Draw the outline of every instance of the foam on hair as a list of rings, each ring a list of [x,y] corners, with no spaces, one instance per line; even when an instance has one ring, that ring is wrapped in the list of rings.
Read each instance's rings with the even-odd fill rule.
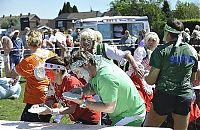
[[[95,41],[96,40],[95,37],[95,31],[91,29],[87,28],[82,30],[80,35],[80,39],[90,39]]]

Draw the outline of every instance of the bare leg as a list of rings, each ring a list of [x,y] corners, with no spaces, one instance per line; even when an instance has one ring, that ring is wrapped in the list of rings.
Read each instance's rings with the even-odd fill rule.
[[[174,122],[174,130],[187,130],[189,122],[189,114],[186,116],[175,114],[173,114]]]
[[[153,107],[152,105],[150,112],[145,116],[147,116],[145,120],[144,125],[146,127],[158,127],[164,122],[167,117],[167,115],[165,116],[161,116],[154,111]]]

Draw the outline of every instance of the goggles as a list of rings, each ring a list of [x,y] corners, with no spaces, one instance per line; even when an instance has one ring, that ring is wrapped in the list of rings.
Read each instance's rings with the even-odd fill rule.
[[[61,65],[53,64],[49,63],[45,63],[45,69],[56,69],[65,70],[65,66]]]

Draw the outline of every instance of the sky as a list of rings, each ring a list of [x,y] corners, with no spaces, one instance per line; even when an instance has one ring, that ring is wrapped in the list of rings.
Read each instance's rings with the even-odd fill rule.
[[[85,12],[90,11],[91,7],[92,9],[93,10],[103,12],[107,11],[110,7],[109,3],[114,0],[0,0],[1,7],[0,10],[0,17],[4,16],[2,15],[9,16],[10,14],[14,16],[16,15],[20,15],[21,12],[24,15],[29,13],[30,12],[31,14],[35,14],[41,18],[44,19],[52,19],[56,18],[58,14],[60,9],[62,9],[64,2],[70,2],[71,7],[73,7],[73,5],[76,5],[78,9],[79,12]],[[172,8],[175,8],[175,5],[177,0],[168,0],[170,3]],[[195,2],[199,2],[200,4],[200,0],[182,0],[180,1]]]

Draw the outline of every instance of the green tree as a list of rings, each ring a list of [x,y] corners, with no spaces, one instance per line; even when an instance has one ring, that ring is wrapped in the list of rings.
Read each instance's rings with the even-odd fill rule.
[[[165,16],[161,8],[160,7],[161,2],[162,4],[162,0],[156,1],[158,0],[149,0],[151,1],[144,0],[140,0],[136,1],[132,0],[116,0],[110,3],[112,9],[113,9],[120,12],[123,15],[140,16],[148,16],[149,21],[151,29],[152,30],[156,32],[162,37],[163,33],[163,29],[165,18]]]
[[[73,13],[77,13],[78,11],[77,7],[74,5],[72,8]]]
[[[72,13],[73,11],[71,6],[69,2],[67,2],[67,3],[63,9],[64,11],[64,13]]]
[[[62,11],[61,8],[58,15],[62,14]]]
[[[1,27],[3,29],[8,29],[9,27],[9,22],[5,20],[3,22],[2,20]]]
[[[178,1],[176,5],[176,9],[173,13],[174,16],[179,19],[191,19],[200,18],[200,7],[194,3],[182,2]]]
[[[19,19],[18,19],[14,17],[10,18],[4,18],[1,23],[1,28],[6,29],[11,28],[9,27],[15,26],[19,24]]]
[[[162,10],[168,19],[171,15],[171,12],[169,4],[167,0],[164,0]]]
[[[71,13],[78,12],[78,10],[76,6],[75,5],[72,7],[71,8],[70,2],[65,3],[64,1],[63,8],[59,11],[58,15],[65,13]]]

